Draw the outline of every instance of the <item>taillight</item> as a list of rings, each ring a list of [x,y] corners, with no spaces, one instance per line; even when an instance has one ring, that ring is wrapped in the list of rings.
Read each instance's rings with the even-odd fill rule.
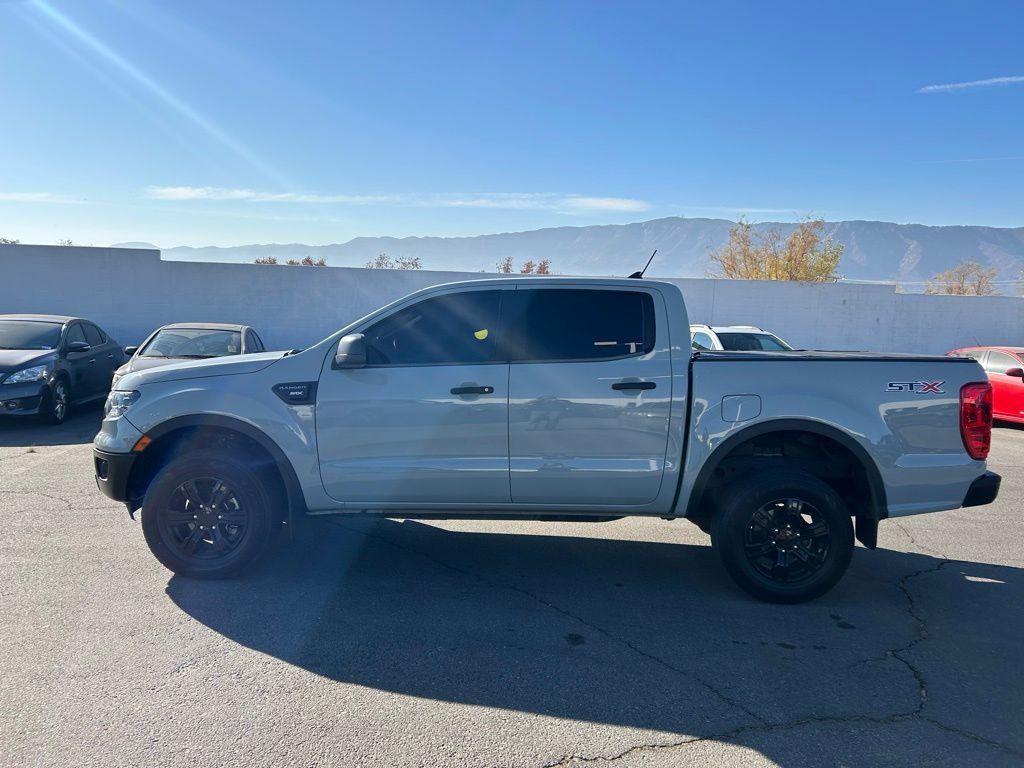
[[[963,444],[970,457],[977,460],[984,460],[988,455],[990,449],[992,420],[992,388],[989,382],[977,382],[964,385],[960,391],[960,428]]]

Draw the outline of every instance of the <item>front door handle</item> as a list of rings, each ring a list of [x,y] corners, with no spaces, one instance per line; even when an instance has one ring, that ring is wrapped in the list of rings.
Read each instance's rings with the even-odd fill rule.
[[[656,388],[656,383],[649,381],[625,381],[612,384],[612,389],[617,391],[628,390],[651,390]]]
[[[97,359],[93,358],[89,360],[89,363],[90,365],[95,364],[96,360]]]
[[[490,394],[494,392],[494,388],[491,386],[477,386],[460,386],[451,388],[450,393],[454,395]]]

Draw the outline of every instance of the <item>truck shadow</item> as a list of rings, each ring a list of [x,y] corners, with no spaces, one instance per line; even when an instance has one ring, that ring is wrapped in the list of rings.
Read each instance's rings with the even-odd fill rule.
[[[813,718],[832,718],[841,725],[917,712],[926,685],[926,714],[967,732],[1024,750],[1024,676],[1017,660],[1024,581],[1020,568],[946,561],[925,555],[857,549],[850,573],[829,596],[802,606],[760,604],[734,588],[709,547],[585,536],[586,532],[552,536],[448,530],[410,520],[309,520],[280,552],[250,576],[234,581],[200,582],[173,576],[166,593],[187,614],[230,639],[329,679],[421,698],[649,731],[641,740],[663,744],[691,736],[727,741],[761,751],[780,764],[811,764],[802,739],[771,737],[772,727]],[[833,746],[850,754],[829,754],[827,762],[873,763],[865,741]],[[927,762],[927,749],[945,750],[941,737],[933,745],[909,744],[907,753]],[[892,763],[893,754],[879,751],[877,763]]]

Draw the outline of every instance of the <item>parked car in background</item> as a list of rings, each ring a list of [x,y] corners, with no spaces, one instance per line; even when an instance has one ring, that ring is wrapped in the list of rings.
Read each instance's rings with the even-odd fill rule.
[[[715,351],[785,351],[793,348],[773,334],[756,326],[710,326],[703,324],[690,324],[692,348],[700,350]]]
[[[992,408],[994,418],[1002,420],[1024,423],[1024,347],[983,346],[957,349],[946,354],[953,356],[963,356],[970,357],[981,363],[992,386],[993,398]]]
[[[124,351],[131,359],[113,373],[113,386],[127,373],[145,370],[185,360],[211,358],[267,351],[259,335],[252,327],[245,325],[221,323],[192,323],[168,324],[154,331],[141,345],[125,347]]]
[[[37,415],[49,423],[58,424],[65,420],[72,406],[104,398],[109,391],[112,372],[124,361],[124,354],[117,343],[95,324],[85,319],[64,316],[63,315],[0,315],[0,412],[11,415]]]

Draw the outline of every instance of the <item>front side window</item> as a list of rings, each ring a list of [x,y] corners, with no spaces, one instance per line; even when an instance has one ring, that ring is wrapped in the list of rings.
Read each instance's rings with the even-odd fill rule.
[[[479,364],[493,362],[498,333],[499,312],[502,290],[457,293],[426,299],[386,317],[364,332],[368,365],[428,365]]]
[[[0,320],[0,349],[25,350],[53,350],[59,345],[62,325],[58,323],[53,323],[34,321],[10,320]]]
[[[503,308],[502,319],[505,326],[506,354],[511,361],[563,361],[611,359],[650,352],[654,345],[654,305],[650,294],[634,291],[567,289],[519,289],[507,298],[507,310]]]
[[[96,326],[89,324],[84,324],[83,326],[86,340],[90,346],[101,346],[104,342],[102,335]]]
[[[692,347],[698,350],[709,351],[714,349],[714,343],[708,334],[701,332],[694,332],[692,339]]]
[[[241,336],[239,332],[214,329],[184,328],[161,329],[140,352],[139,357],[193,359],[208,358],[240,354]]]
[[[265,348],[259,336],[255,332],[251,330],[247,332],[247,351],[251,353],[265,351]]]
[[[992,350],[989,354],[985,367],[988,372],[1003,374],[1009,369],[1022,367],[1021,363],[1009,354],[1003,352]]]
[[[67,343],[78,342],[87,343],[81,324],[77,323],[71,325],[68,331],[67,338]]]

